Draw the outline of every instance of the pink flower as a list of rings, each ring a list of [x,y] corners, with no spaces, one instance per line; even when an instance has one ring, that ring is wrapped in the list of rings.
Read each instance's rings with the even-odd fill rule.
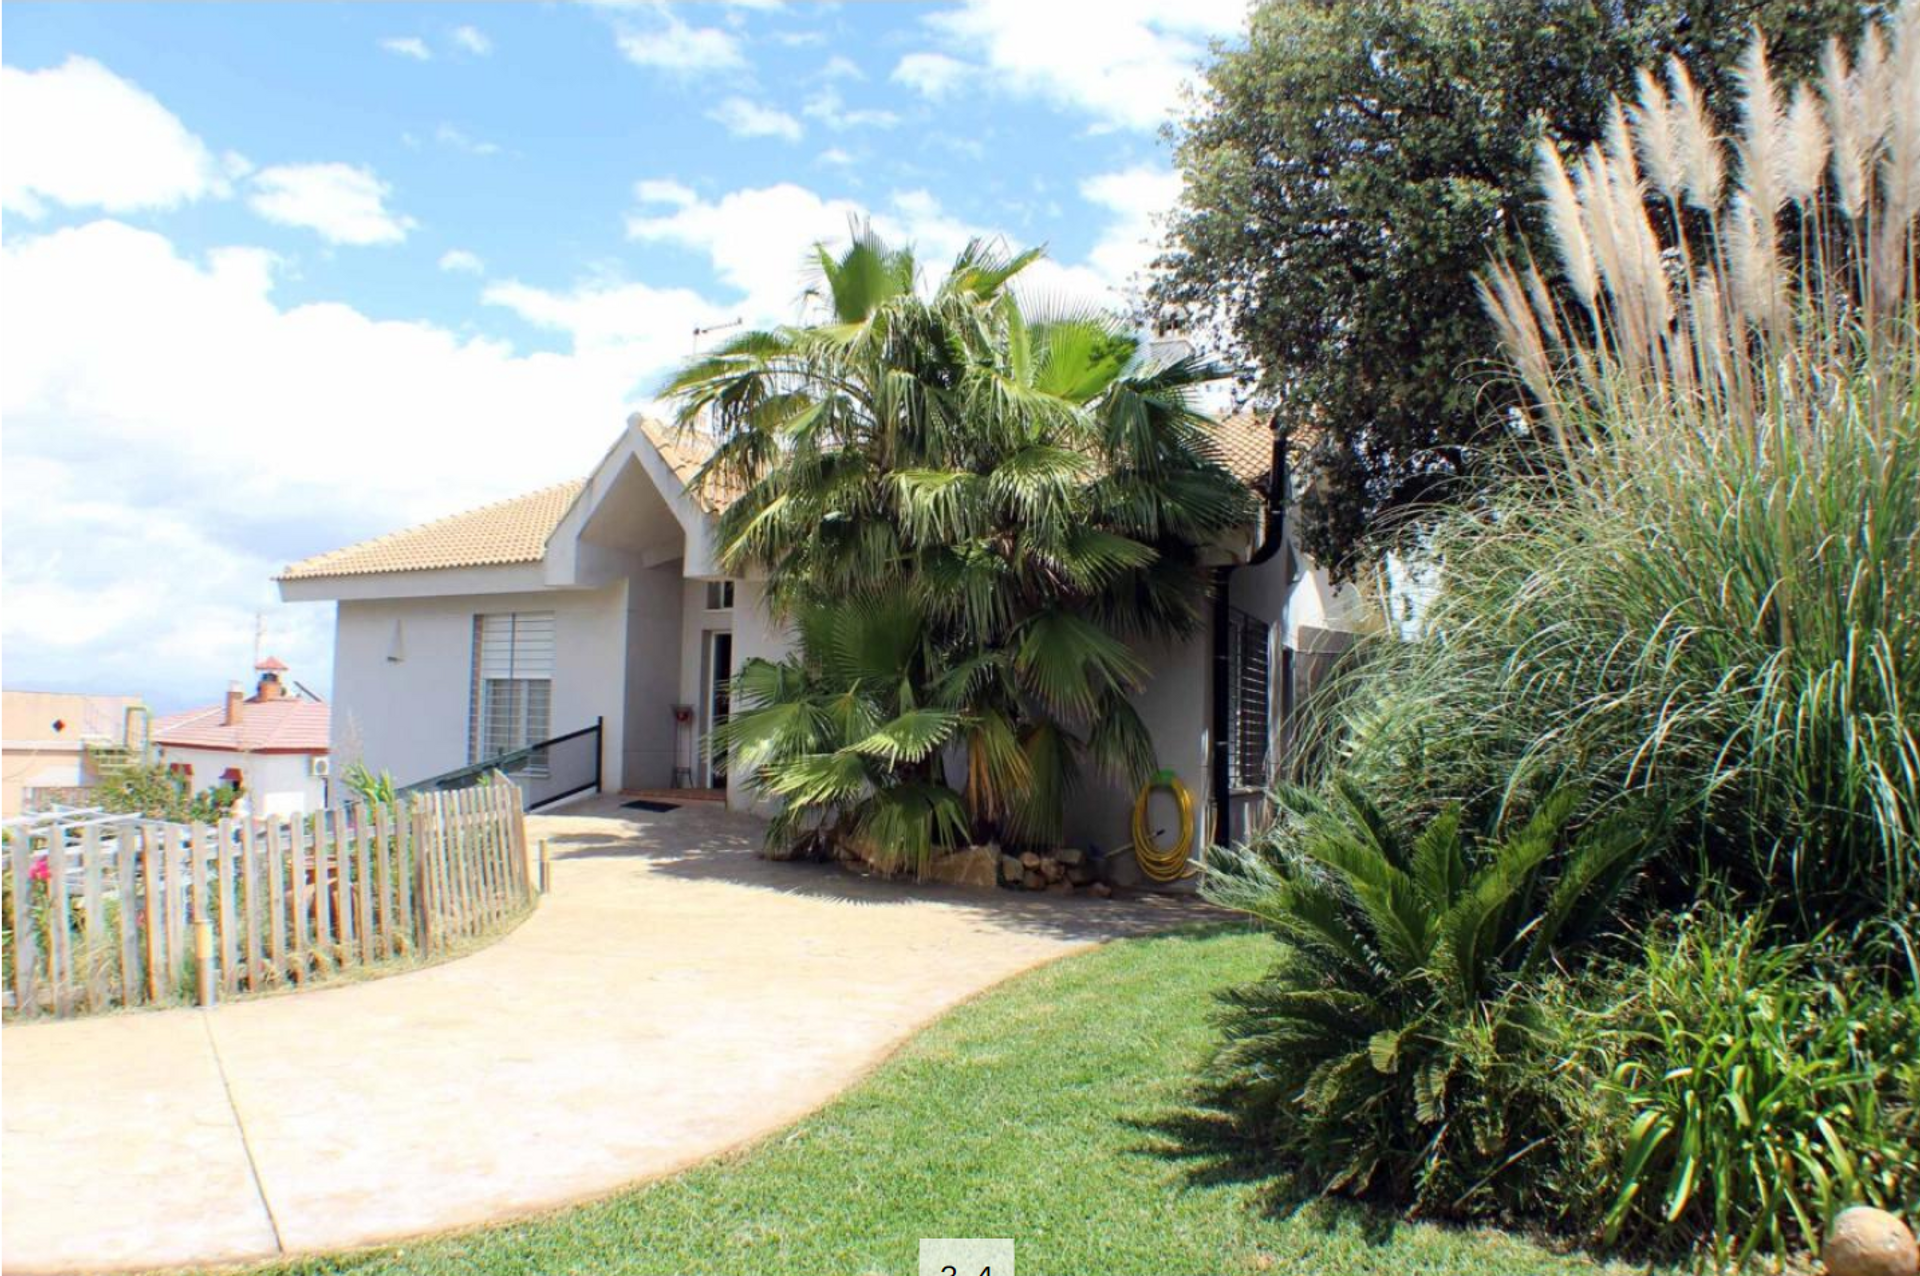
[[[32,882],[45,883],[50,880],[50,863],[45,859],[36,859],[29,870],[29,877]]]

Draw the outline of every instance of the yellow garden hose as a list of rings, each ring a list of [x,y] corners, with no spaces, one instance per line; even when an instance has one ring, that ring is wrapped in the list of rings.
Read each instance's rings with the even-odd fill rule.
[[[1171,882],[1194,872],[1188,861],[1195,833],[1193,802],[1190,792],[1172,770],[1163,770],[1156,773],[1141,789],[1135,803],[1132,826],[1134,847],[1138,863],[1144,875],[1156,882]],[[1162,848],[1157,841],[1150,819],[1149,802],[1155,789],[1167,789],[1173,796],[1179,808],[1180,835],[1172,847]]]

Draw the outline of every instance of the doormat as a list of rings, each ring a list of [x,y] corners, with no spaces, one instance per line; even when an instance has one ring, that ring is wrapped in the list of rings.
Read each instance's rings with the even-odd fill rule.
[[[655,813],[671,812],[680,808],[678,804],[668,803],[642,799],[628,802],[623,805],[623,809],[631,809]]]

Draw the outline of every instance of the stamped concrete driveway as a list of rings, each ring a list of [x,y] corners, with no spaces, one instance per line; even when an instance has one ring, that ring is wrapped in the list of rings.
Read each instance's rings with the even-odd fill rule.
[[[1191,907],[1168,900],[1113,901],[876,883],[821,866],[770,864],[754,857],[760,823],[704,805],[649,816],[607,801],[529,823],[554,851],[552,892],[527,922],[490,948],[454,962],[376,981],[197,1010],[131,1013],[57,1024],[9,1025],[1,1033],[5,1173],[0,1176],[0,1263],[8,1273],[116,1269],[225,1262],[355,1246],[509,1218],[662,1174],[793,1121],[857,1078],[918,1025],[1009,974],[1106,938],[1154,929],[1191,915]]]

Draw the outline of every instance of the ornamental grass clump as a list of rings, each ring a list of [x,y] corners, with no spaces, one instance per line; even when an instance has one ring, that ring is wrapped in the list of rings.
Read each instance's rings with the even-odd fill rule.
[[[1730,140],[1722,140],[1681,64],[1642,80],[1638,103],[1615,108],[1607,142],[1570,162],[1543,145],[1540,165],[1558,272],[1526,256],[1497,263],[1484,281],[1484,297],[1533,404],[1524,423],[1535,465],[1477,508],[1442,522],[1426,546],[1442,581],[1415,642],[1381,644],[1331,721],[1340,766],[1405,794],[1409,810],[1461,796],[1496,807],[1524,789],[1578,777],[1604,801],[1652,796],[1680,811],[1668,868],[1695,881],[1705,869],[1791,906],[1811,929],[1835,919],[1900,913],[1920,888],[1920,338],[1915,309],[1915,223],[1920,197],[1920,6],[1905,6],[1888,41],[1871,29],[1854,57],[1831,47],[1817,83],[1783,97],[1757,38],[1742,68],[1742,114]]]

